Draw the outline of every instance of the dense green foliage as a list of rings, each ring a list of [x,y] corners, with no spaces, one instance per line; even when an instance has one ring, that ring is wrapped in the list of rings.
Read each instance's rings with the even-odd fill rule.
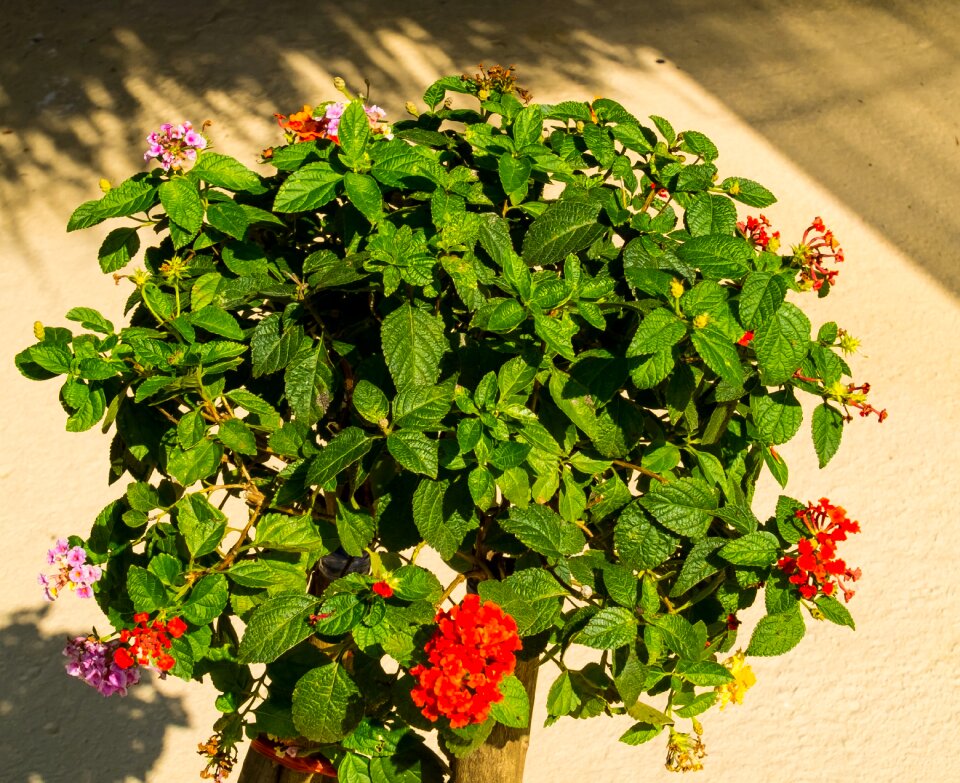
[[[18,368],[32,380],[66,377],[61,393],[69,430],[113,429],[108,476],[124,488],[79,542],[106,571],[95,597],[115,628],[129,627],[134,611],[183,616],[190,628],[172,649],[180,678],[211,677],[218,690],[220,748],[257,734],[310,739],[356,781],[441,780],[444,766],[409,728],[434,729],[409,701],[410,677],[450,578],[422,566],[424,545],[517,620],[526,657],[542,655],[550,719],[629,713],[637,722],[621,739],[634,745],[708,709],[732,674],[717,659],[736,645],[736,613],[754,603],[764,584],[768,615],[749,642],[748,655],[784,654],[803,637],[802,611],[852,626],[847,610],[833,598],[802,599],[774,564],[803,534],[793,514],[802,504],[783,497],[773,517],[760,523],[750,506],[764,468],[785,485],[788,468],[773,449],[801,430],[800,391],[822,397],[810,429],[822,465],[836,452],[846,416],[837,384],[851,371],[839,353],[835,323],[812,335],[810,320],[787,296],[803,291],[800,256],[757,247],[738,227],[737,203],[762,208],[775,201],[769,190],[745,178],[718,178],[717,148],[702,132],[677,132],[660,116],[648,128],[612,99],[525,106],[510,86],[448,76],[426,91],[428,110],[393,125],[393,138],[371,134],[361,101],[348,104],[335,141],[298,141],[269,150],[258,172],[208,148],[188,171],[140,173],[75,210],[70,231],[121,217],[134,221],[107,234],[98,258],[104,273],[120,273],[140,252],[145,269],[127,274],[129,324],[118,328],[94,309],[76,308],[66,315],[81,328],[38,327],[38,342],[17,356]],[[464,753],[486,736],[495,720],[524,726],[529,711],[523,689],[508,679],[506,697],[486,724],[442,732],[447,750]],[[568,669],[563,656],[572,644],[597,650],[595,663]],[[331,552],[349,574],[321,574]],[[669,692],[666,709],[649,706],[647,697]],[[370,590],[378,579],[393,587],[388,599]]]

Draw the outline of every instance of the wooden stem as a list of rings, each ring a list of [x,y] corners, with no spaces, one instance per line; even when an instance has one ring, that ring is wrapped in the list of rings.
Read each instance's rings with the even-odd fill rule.
[[[522,783],[526,756],[529,745],[530,729],[514,729],[497,724],[484,744],[464,759],[452,759],[453,783]],[[531,660],[518,660],[514,674],[524,685],[531,705],[533,704],[539,666],[538,657]]]

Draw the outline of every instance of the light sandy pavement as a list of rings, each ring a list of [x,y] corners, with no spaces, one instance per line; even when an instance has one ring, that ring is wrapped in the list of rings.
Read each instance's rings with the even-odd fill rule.
[[[172,680],[139,686],[128,699],[105,699],[63,674],[60,652],[66,634],[82,633],[99,620],[95,606],[69,598],[46,607],[34,580],[55,537],[85,530],[102,506],[123,490],[106,486],[106,437],[65,433],[55,384],[32,384],[16,374],[11,356],[30,342],[34,319],[57,325],[72,305],[92,306],[119,320],[124,293],[99,272],[95,252],[107,228],[66,235],[64,225],[75,204],[97,196],[100,176],[117,181],[142,168],[143,135],[164,121],[212,119],[216,147],[252,165],[255,152],[279,139],[271,114],[332,97],[331,76],[373,83],[373,98],[395,116],[436,77],[486,63],[515,63],[538,101],[609,96],[641,115],[655,113],[708,134],[721,148],[720,173],[759,179],[780,197],[767,213],[787,241],[796,240],[813,215],[821,215],[841,239],[848,257],[831,297],[812,305],[814,322],[835,320],[863,340],[866,356],[853,357],[856,375],[871,382],[876,405],[890,409],[888,421],[858,420],[848,427],[838,457],[819,473],[806,429],[783,453],[791,467],[790,493],[805,500],[829,496],[863,524],[841,553],[864,573],[852,605],[858,631],[817,623],[793,654],[752,662],[759,680],[742,705],[704,715],[708,750],[704,783],[959,781],[958,570],[957,390],[960,275],[960,4],[954,0],[866,2],[799,0],[648,2],[620,0],[564,2],[409,3],[103,2],[3,1],[0,22],[0,443],[4,561],[0,576],[0,781],[11,783],[173,782],[194,780],[201,763],[194,750],[215,717],[211,688]],[[615,742],[625,723],[600,718],[542,729],[543,693],[536,710],[527,782],[666,781],[661,741],[634,749]],[[770,514],[777,492],[767,484],[757,501],[758,515]]]

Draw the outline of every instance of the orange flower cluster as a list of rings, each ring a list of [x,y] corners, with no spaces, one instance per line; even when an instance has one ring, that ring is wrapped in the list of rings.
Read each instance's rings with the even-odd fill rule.
[[[476,595],[467,595],[459,605],[437,615],[437,630],[425,647],[428,663],[414,666],[409,673],[418,679],[418,684],[411,692],[412,700],[429,720],[437,721],[440,716],[448,717],[451,728],[461,728],[473,723],[482,723],[487,719],[492,704],[503,699],[498,687],[503,679],[513,673],[516,660],[515,652],[522,648],[515,621],[493,602],[484,602]]]
[[[301,111],[286,115],[278,114],[274,115],[282,129],[291,137],[291,141],[304,142],[327,138],[326,125],[326,118],[315,119],[313,115],[313,108],[308,105],[304,105]]]
[[[796,517],[802,521],[812,537],[801,539],[798,543],[796,555],[781,558],[776,565],[789,576],[789,581],[799,586],[799,591],[804,598],[813,600],[819,592],[830,597],[839,586],[847,602],[855,593],[845,585],[846,580],[855,581],[861,576],[860,569],[851,570],[842,559],[836,558],[836,543],[847,539],[847,533],[860,533],[859,523],[849,519],[843,508],[832,504],[825,498],[821,498],[818,504],[809,503],[807,508],[796,511]]]
[[[121,629],[120,638],[121,645],[114,653],[114,661],[121,669],[128,669],[136,665],[145,666],[154,663],[161,672],[170,671],[175,664],[175,659],[166,652],[171,646],[170,637],[179,638],[188,628],[182,619],[176,617],[165,623],[157,619],[149,624],[149,615],[145,613],[134,614],[135,629]]]

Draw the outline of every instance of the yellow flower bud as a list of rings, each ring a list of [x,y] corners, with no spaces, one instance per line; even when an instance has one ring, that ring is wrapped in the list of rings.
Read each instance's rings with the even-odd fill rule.
[[[33,328],[33,332],[35,337],[38,341],[42,341],[44,338],[45,332],[43,324],[39,321],[35,321]]]
[[[678,299],[681,297],[684,292],[684,288],[682,282],[678,279],[674,278],[670,284],[670,293],[673,298]]]
[[[693,325],[695,329],[701,329],[705,327],[710,321],[710,315],[707,313],[703,313],[696,316],[693,321]]]

